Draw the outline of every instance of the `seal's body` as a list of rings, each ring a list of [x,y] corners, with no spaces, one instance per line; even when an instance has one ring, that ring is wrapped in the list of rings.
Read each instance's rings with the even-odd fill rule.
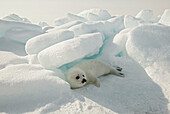
[[[100,83],[98,79],[98,77],[109,74],[113,74],[117,76],[124,77],[124,74],[120,72],[123,69],[119,67],[115,68],[114,68],[109,65],[97,60],[88,60],[76,65],[69,69],[66,76],[67,80],[70,84],[73,89],[82,87],[90,83],[94,84],[95,86],[100,87]]]

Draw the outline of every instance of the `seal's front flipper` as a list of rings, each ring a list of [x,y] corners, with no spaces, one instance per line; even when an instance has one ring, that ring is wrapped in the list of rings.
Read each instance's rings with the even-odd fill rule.
[[[95,78],[94,82],[93,83],[96,87],[100,87],[100,83],[98,79],[99,78]]]

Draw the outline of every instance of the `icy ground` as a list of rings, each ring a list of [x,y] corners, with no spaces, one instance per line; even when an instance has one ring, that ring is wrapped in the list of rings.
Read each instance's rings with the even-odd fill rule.
[[[36,114],[43,113],[84,114],[113,114],[118,113],[127,114],[141,114],[145,113],[158,114],[168,114],[170,110],[170,26],[170,10],[167,9],[160,17],[153,19],[153,10],[142,10],[135,16],[128,15],[112,16],[106,10],[98,9],[91,9],[75,14],[68,13],[66,16],[56,19],[55,20],[55,26],[50,26],[45,22],[41,22],[37,25],[31,23],[27,18],[23,18],[15,14],[4,17],[0,19],[0,113],[13,113]],[[70,89],[70,85],[65,80],[64,74],[69,68],[78,63],[90,59],[98,59],[107,63],[113,66],[118,66],[122,67],[126,78],[120,78],[113,75],[104,76],[100,78],[101,87],[98,88],[91,84],[79,89],[74,90]]]

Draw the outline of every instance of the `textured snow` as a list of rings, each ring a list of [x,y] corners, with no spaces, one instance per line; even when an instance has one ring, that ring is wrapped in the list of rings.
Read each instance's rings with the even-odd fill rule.
[[[146,23],[144,21],[138,18],[132,17],[134,16],[126,15],[124,19],[124,22],[125,28],[132,28],[140,25]]]
[[[150,65],[157,61],[160,57],[168,57],[168,56],[170,53],[168,52],[170,47],[169,45],[170,41],[170,35],[169,30],[170,32],[170,27],[163,26],[161,25],[146,25],[144,26],[140,26],[135,29],[129,33],[130,35],[126,45],[126,48],[129,55],[139,62],[143,66],[148,67],[144,65],[149,65]],[[146,63],[147,60],[147,64]]]
[[[159,23],[169,26],[170,26],[170,9],[166,9],[161,17],[161,20],[160,18]]]
[[[44,27],[49,26],[46,22],[39,22],[39,26]]]
[[[9,39],[1,38],[0,39],[0,51],[6,51],[14,53],[21,56],[25,56],[26,55],[25,48],[24,50],[25,46],[24,45],[10,40]]]
[[[6,38],[12,40],[16,42],[17,42],[25,44],[27,40],[35,36],[43,33],[42,28],[40,26],[32,24],[19,22],[12,21],[0,20],[0,39],[1,37]]]
[[[126,52],[126,43],[128,39],[129,30],[130,31],[132,30],[128,28],[123,30],[122,31],[115,35],[114,40],[113,38],[113,43],[119,47],[119,51],[117,48],[117,54],[122,53],[120,54],[127,55]]]
[[[96,8],[97,9],[92,9],[83,11],[76,15],[77,14],[73,14],[69,13],[64,17],[55,19],[55,24],[56,26],[60,26],[69,22],[74,21],[80,21],[84,22],[89,21],[95,21],[106,20],[111,18],[111,16],[107,11],[107,10],[100,9]]]
[[[108,19],[108,22],[111,22],[108,24],[111,24],[107,26],[110,26],[108,27],[112,29],[109,31],[113,31],[117,33],[123,29],[125,28],[124,23],[124,16],[119,16],[112,18]]]
[[[145,21],[151,21],[151,19],[153,16],[153,12],[154,11],[150,10],[146,9],[148,10],[141,10],[136,16],[136,18],[139,18]]]
[[[38,54],[38,59],[41,65],[43,65],[45,68],[54,69],[63,65],[80,59],[87,56],[91,56],[98,53],[103,43],[102,35],[99,33],[95,33],[91,34],[86,34],[76,38],[64,41],[56,44],[42,51]]]
[[[17,28],[18,29],[22,29],[31,30],[39,32],[42,32],[42,30],[40,26],[32,24],[26,23],[17,22],[2,20],[0,20],[0,26],[1,24],[0,28],[1,32],[3,31],[4,32],[8,31],[8,30]]]
[[[74,32],[75,36],[78,36],[82,34],[90,33],[99,32],[103,33],[106,37],[110,37],[111,36],[116,32],[118,32],[124,28],[123,21],[123,17],[118,17],[118,18],[106,21],[98,21],[88,22],[90,21],[76,25],[70,28],[69,29],[69,30]]]
[[[76,90],[70,91],[72,90],[68,90],[67,89],[66,94],[61,94],[60,93],[61,97],[58,97],[62,100],[58,103],[58,98],[54,97],[57,99],[53,101],[53,102],[45,104],[46,105],[41,106],[33,111],[30,111],[30,113],[71,113],[97,113],[112,113],[110,114],[119,113],[151,113],[155,112],[162,113],[166,113],[167,104],[167,100],[165,99],[160,87],[152,81],[143,69],[143,68],[136,63],[132,61],[128,61],[123,59],[118,59],[118,61],[115,57],[115,59],[118,63],[119,61],[119,65],[123,65],[124,67],[125,72],[127,73],[126,78],[121,78],[110,75],[106,77],[100,77],[101,87],[97,89],[94,85],[89,85],[83,88]],[[58,95],[59,93],[60,92],[52,91]],[[135,71],[133,71],[129,69],[133,69]]]
[[[28,23],[32,23],[26,18],[22,18],[16,14],[11,14],[7,16],[2,18],[3,20],[12,21],[19,22]]]
[[[0,70],[8,66],[9,65],[22,64],[26,63],[24,64],[28,64],[28,62],[27,57],[25,57],[19,56],[13,53],[4,51],[0,51]]]
[[[69,22],[60,26],[56,26],[56,27],[52,29],[47,31],[48,32],[56,31],[62,29],[69,29],[69,28],[78,24],[83,23],[80,21],[72,21],[70,22]]]
[[[166,97],[166,98],[170,98],[170,93],[168,90],[170,86],[170,68],[170,50],[169,52],[170,48],[170,27],[161,25],[144,25],[146,26],[142,26],[138,27],[129,33],[129,37],[126,45],[127,53],[143,67],[151,78],[157,83],[160,85]]]
[[[92,9],[83,11],[78,14],[80,16],[85,18],[90,21],[97,21],[102,20],[106,20],[110,18],[111,18],[111,16],[108,12],[107,10],[99,9],[95,8],[97,9]]]
[[[60,30],[52,32],[51,32],[40,35],[30,39],[26,44],[25,49],[27,53],[27,54],[31,55],[32,54],[37,54],[44,49],[50,46],[63,41],[66,40],[67,40],[74,37],[74,33],[72,31],[66,30]]]
[[[56,19],[55,21],[55,25],[58,26],[60,26],[69,22],[74,21],[81,21],[83,22],[88,21],[86,19],[80,16],[74,14],[68,13],[66,17]]]
[[[14,14],[6,17],[6,20],[0,20],[0,113],[35,114],[57,113],[72,114],[113,114],[117,113],[126,114],[142,114],[146,113],[151,114],[168,114],[170,110],[170,68],[170,43],[169,10],[165,10],[164,14],[153,21],[152,22],[153,11],[149,10],[143,10],[134,17],[129,15],[111,16],[106,10],[98,9],[89,9],[76,14],[68,13],[65,17],[56,19],[56,26],[50,26],[42,21],[41,26],[23,22],[21,17]],[[99,78],[101,87],[98,88],[91,84],[79,89],[72,90],[65,79],[65,73],[69,68],[78,63],[90,59],[97,59],[109,64],[112,66],[118,66],[122,67],[125,78],[117,77],[113,75],[104,76]]]
[[[69,94],[69,85],[61,79],[56,76],[55,77],[55,73],[44,69],[41,66],[37,65],[19,64],[21,65],[10,66],[4,69],[0,70],[0,92],[1,90],[0,97],[0,110],[1,112],[14,113],[20,113],[24,111],[26,111],[33,110],[38,104],[41,105],[44,103],[48,103],[53,101],[55,100],[59,102],[64,98],[65,99],[63,95],[65,94],[65,95]]]

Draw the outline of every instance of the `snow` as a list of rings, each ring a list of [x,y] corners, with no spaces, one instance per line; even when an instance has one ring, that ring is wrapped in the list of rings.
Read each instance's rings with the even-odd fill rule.
[[[33,111],[28,112],[31,113],[71,113],[86,113],[84,114],[91,113],[112,113],[110,114],[119,113],[150,113],[154,112],[165,113],[166,106],[167,100],[165,99],[160,87],[151,80],[143,69],[143,68],[133,61],[129,61],[123,59],[119,60],[119,65],[127,64],[124,68],[125,70],[124,72],[130,71],[126,76],[126,78],[121,78],[110,75],[106,77],[102,77],[100,78],[101,86],[98,90],[94,85],[89,85],[84,88],[79,89],[75,90],[68,90],[68,94],[70,91],[70,94],[64,95],[66,97],[62,99],[61,104],[56,100],[54,100],[54,102],[41,106]],[[136,72],[132,71],[129,70],[132,69],[136,71]]]
[[[12,21],[19,22],[28,23],[32,23],[26,18],[22,18],[16,14],[11,14],[7,16],[2,18],[3,20]]]
[[[22,29],[31,30],[39,32],[42,32],[42,30],[40,26],[32,24],[26,23],[17,22],[2,20],[0,20],[0,26],[1,24],[0,29],[1,31],[6,32],[6,31],[12,29],[10,28],[15,28]]]
[[[56,44],[42,51],[38,54],[38,59],[41,65],[43,65],[45,68],[54,69],[63,65],[80,59],[85,57],[94,55],[98,53],[103,43],[102,35],[99,33],[95,33],[91,34],[86,34],[73,39],[67,40]]]
[[[81,21],[73,21],[69,22],[60,26],[56,26],[56,27],[52,29],[47,31],[48,32],[56,31],[62,29],[67,29],[71,28],[71,27],[76,25],[82,23]]]
[[[164,92],[166,97],[169,98],[170,94],[170,93],[168,90],[170,86],[170,82],[169,84],[170,78],[169,79],[170,73],[170,60],[169,62],[170,56],[170,50],[169,52],[170,47],[169,42],[170,44],[170,27],[161,25],[146,25],[144,26],[140,26],[133,30],[130,34],[127,42],[126,47],[128,54],[142,66],[143,66],[146,71],[151,78],[162,87],[162,89]]]
[[[127,55],[126,50],[126,43],[128,39],[129,30],[130,31],[132,30],[128,28],[123,30],[122,31],[115,35],[114,40],[113,38],[113,43],[119,47],[119,51],[117,48],[118,51],[117,52],[118,55],[120,53],[124,55]]]
[[[28,57],[29,64],[40,64],[38,60],[37,54],[34,54],[26,56]]]
[[[1,54],[0,58],[1,62],[0,60],[0,70],[8,66],[9,65],[22,64],[26,63],[25,64],[27,63],[28,65],[28,61],[26,57],[19,56],[13,53],[4,51],[0,51],[0,56]]]
[[[69,30],[74,32],[75,36],[78,36],[84,34],[98,32],[102,32],[101,29],[103,29],[104,25],[104,23],[102,22],[86,22],[88,23],[84,23],[76,25],[70,28],[69,29]]]
[[[68,13],[65,17],[59,18],[55,20],[55,26],[50,26],[42,20],[39,25],[27,23],[23,21],[25,19],[15,14],[10,15],[0,20],[0,113],[37,114],[42,113],[87,114],[91,113],[96,114],[104,113],[107,114],[123,113],[141,114],[145,113],[160,114],[168,114],[170,110],[170,68],[170,42],[169,11],[167,8],[161,17],[160,15],[156,20],[152,21],[153,11],[151,10],[142,10],[135,17],[128,15],[111,16],[107,10],[99,9],[89,9],[76,14]],[[69,68],[78,63],[91,59],[97,59],[109,64],[112,66],[118,66],[122,67],[125,78],[117,77],[113,75],[104,76],[99,78],[101,87],[98,88],[91,84],[79,89],[72,90],[67,82],[65,78],[65,74]]]
[[[127,42],[126,47],[128,53],[131,57],[139,62],[142,66],[146,67],[148,67],[144,65],[149,65],[150,65],[157,61],[160,57],[167,56],[168,58],[168,54],[170,39],[169,40],[170,35],[169,30],[170,32],[170,27],[168,27],[160,25],[146,25],[144,26],[140,26],[131,31],[129,38]],[[147,60],[147,64],[146,63]]]
[[[28,41],[26,44],[25,49],[27,53],[27,54],[31,55],[32,54],[37,54],[44,49],[55,44],[63,41],[66,40],[70,39],[74,37],[74,33],[72,31],[66,30],[59,30],[57,31],[51,32],[40,35],[37,36],[32,38],[29,40]]]
[[[111,18],[111,16],[107,11],[107,10],[100,9],[96,8],[97,9],[92,9],[83,11],[76,15],[77,14],[73,14],[69,13],[64,17],[55,19],[55,24],[56,26],[60,26],[69,22],[74,21],[80,21],[84,22],[89,21],[97,21],[106,20],[110,18]]]
[[[153,11],[151,10],[142,10],[134,17],[130,15],[125,15],[124,21],[125,27],[126,28],[131,28],[141,25],[145,24],[149,24],[153,23],[152,19],[153,15]],[[157,22],[157,20],[160,18],[156,19],[155,18],[155,22]]]
[[[39,22],[39,26],[44,27],[49,26],[46,22]]]
[[[160,18],[159,23],[169,26],[170,26],[170,9],[166,9],[161,17],[161,20]]]
[[[58,26],[60,26],[69,22],[74,21],[80,21],[85,22],[86,20],[86,19],[80,16],[74,14],[68,13],[66,17],[56,19],[55,21],[55,25]]]
[[[117,33],[123,29],[125,28],[124,23],[124,16],[116,16],[118,17],[111,18],[106,21],[110,22],[109,25],[110,23],[110,28],[113,28],[109,31],[113,31]],[[109,26],[108,24],[107,27]]]
[[[141,10],[136,16],[136,18],[139,18],[143,20],[144,21],[151,21],[151,19],[153,16],[153,11],[151,10]]]
[[[111,18],[111,16],[108,12],[107,10],[103,10],[103,9],[96,8],[96,9],[85,10],[79,13],[78,15],[85,18],[90,21],[97,21],[102,20],[106,20]]]
[[[69,85],[61,79],[55,76],[55,73],[44,69],[41,66],[37,65],[19,64],[21,65],[10,66],[0,71],[1,76],[0,77],[0,88],[1,92],[0,97],[0,109],[2,112],[13,113],[21,113],[24,111],[28,111],[33,109],[39,104],[48,103],[54,100],[58,101],[59,102],[63,99],[63,95],[65,94],[69,94]]]
[[[21,56],[25,56],[26,54],[24,47],[26,47],[22,44],[18,43],[12,41],[8,39],[2,38],[0,38],[0,50],[2,51],[6,51],[14,53]]]
[[[124,26],[122,25],[123,23],[122,17],[121,17],[116,20],[104,21],[94,21],[92,22],[90,21],[73,26],[74,27],[69,28],[69,30],[74,32],[75,36],[79,36],[80,35],[90,33],[99,32],[104,33],[102,34],[106,36],[106,38],[111,36],[116,32],[121,31],[119,30],[123,29]],[[121,26],[117,27],[119,23],[119,25]]]
[[[4,38],[12,40],[19,43],[25,44],[27,40],[35,36],[43,33],[42,28],[40,26],[32,24],[20,22],[11,21],[1,20],[0,18],[0,38]]]
[[[140,25],[144,23],[144,21],[138,18],[132,17],[134,16],[126,15],[124,19],[124,22],[125,28],[132,28]]]

